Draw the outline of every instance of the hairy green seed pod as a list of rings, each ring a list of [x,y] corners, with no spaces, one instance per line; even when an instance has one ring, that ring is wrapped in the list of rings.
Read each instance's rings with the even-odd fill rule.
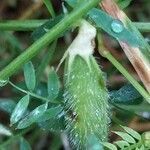
[[[107,141],[108,127],[109,118],[108,115],[108,96],[103,74],[93,56],[92,55],[94,49],[93,40],[96,36],[96,32],[95,28],[85,21],[83,21],[80,28],[79,33],[73,42],[68,49],[69,53],[66,61],[65,72],[65,80],[64,78],[65,86],[65,90],[64,97],[65,101],[66,123],[66,130],[68,134],[70,142],[75,149],[87,149],[86,144],[88,140],[88,137],[93,135],[97,137],[101,141]]]

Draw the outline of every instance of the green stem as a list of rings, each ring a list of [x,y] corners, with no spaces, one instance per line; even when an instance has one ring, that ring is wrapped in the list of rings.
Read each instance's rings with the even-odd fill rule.
[[[23,66],[23,64],[27,62],[40,52],[42,49],[54,40],[61,34],[65,32],[73,23],[79,19],[85,14],[92,8],[97,5],[100,1],[100,0],[92,0],[88,1],[81,2],[81,4],[78,8],[74,9],[74,11],[68,15],[57,24],[42,37],[34,43],[20,55],[15,59],[7,66],[0,72],[0,80],[4,80],[7,79],[19,69]]]
[[[140,84],[128,73],[129,72],[125,70],[127,69],[124,69],[124,68],[110,53],[106,53],[108,54],[104,56],[120,71],[126,78],[137,90],[145,99],[149,104],[150,102],[150,96]]]
[[[43,24],[47,21],[49,20],[44,19],[46,20],[1,20],[0,23],[0,30],[3,31],[12,31],[10,30],[15,31],[32,31],[37,28]]]
[[[9,84],[18,90],[23,93],[28,94],[33,97],[41,100],[45,102],[49,102],[50,100],[44,97],[40,96],[36,94],[25,90],[17,86],[10,81],[9,80]],[[54,101],[52,102],[50,102],[56,104],[59,102]]]
[[[114,58],[108,50],[106,50],[106,49],[103,45],[100,33],[98,35],[98,45],[99,49],[98,47],[99,52],[102,56],[106,58],[120,71],[124,76],[137,90],[144,98],[149,104],[150,102],[150,94],[136,81],[128,72],[118,61]]]
[[[112,56],[109,52],[105,52],[108,53],[104,56],[120,71],[126,78],[137,90],[145,99],[149,104],[150,102],[150,96],[142,86],[130,75],[126,69],[124,69],[124,67]]]
[[[150,32],[150,22],[134,22],[133,24],[142,32]]]
[[[32,31],[34,30],[48,21],[48,19],[43,19],[45,20],[39,19],[41,20],[1,20],[0,23],[0,31]],[[134,22],[133,24],[142,32],[150,32],[150,23],[148,22]]]
[[[47,8],[49,12],[53,19],[55,16],[55,12],[52,5],[51,0],[43,0],[43,1]]]

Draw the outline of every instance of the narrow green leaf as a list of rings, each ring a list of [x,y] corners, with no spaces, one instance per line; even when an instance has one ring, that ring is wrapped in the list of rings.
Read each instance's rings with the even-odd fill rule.
[[[28,115],[23,119],[20,121],[17,127],[18,129],[22,129],[27,127],[36,122],[38,119],[39,118],[43,115],[46,110],[47,110],[48,104],[47,103],[42,105],[41,105],[36,108],[31,112],[28,114],[30,115]]]
[[[106,147],[111,150],[117,150],[117,147],[114,145],[110,143],[106,142],[102,142],[101,144],[105,147]]]
[[[56,106],[58,107],[54,107],[46,110],[43,115],[39,117],[37,121],[40,122],[46,121],[54,117],[58,116],[58,114],[62,113],[62,107],[60,106]]]
[[[124,9],[129,6],[132,1],[133,0],[119,0],[118,3],[118,5],[122,8],[120,9]]]
[[[142,103],[138,105],[131,105],[117,104],[116,106],[120,108],[121,109],[131,112],[136,113],[139,115],[142,115],[139,113],[145,112],[149,112],[150,110],[149,104],[148,106],[147,103]]]
[[[53,100],[58,96],[59,92],[60,84],[59,79],[55,71],[54,72],[54,68],[51,68],[51,70],[48,77],[48,98],[51,100]]]
[[[11,136],[12,134],[13,133],[9,130],[11,129],[9,129],[3,125],[1,123],[0,125],[0,135]]]
[[[131,145],[127,142],[122,140],[114,142],[116,145],[122,149]]]
[[[27,95],[23,97],[17,104],[15,108],[12,113],[10,120],[11,125],[12,124],[15,124],[17,122],[22,118],[26,111],[29,104],[29,95]]]
[[[51,19],[47,21],[45,22],[47,23],[45,23],[38,28],[34,31],[33,32],[31,36],[31,38],[35,41],[39,39],[40,38],[45,34],[54,26],[65,16],[61,14],[61,15],[58,16],[53,19]],[[62,36],[61,34],[60,36]]]
[[[4,111],[10,114],[12,113],[16,105],[16,104],[13,100],[9,99],[0,99],[0,110]]]
[[[50,14],[53,18],[55,17],[55,13],[52,5],[51,0],[43,0],[43,1],[47,8]]]
[[[125,131],[133,137],[138,140],[141,140],[141,135],[137,132],[134,130],[130,128],[125,126],[121,126]]]
[[[105,12],[99,9],[93,8],[95,9],[93,9],[88,13],[89,17],[91,20],[91,21],[95,23],[97,27],[102,29],[110,35],[117,39],[118,41],[122,41],[127,43],[132,46],[139,47],[141,45],[141,41],[139,39],[135,34],[131,32],[126,28],[124,26],[122,22],[113,18]]]
[[[25,64],[24,67],[24,73],[25,81],[27,88],[31,91],[33,91],[35,87],[36,81],[35,72],[34,67],[32,63],[33,62],[29,62]]]
[[[29,142],[22,137],[20,140],[20,150],[31,150],[31,146],[30,146]]]
[[[113,132],[118,135],[124,140],[130,143],[136,143],[136,142],[133,137],[132,138],[129,134],[122,132],[118,132],[120,131],[116,132]]]

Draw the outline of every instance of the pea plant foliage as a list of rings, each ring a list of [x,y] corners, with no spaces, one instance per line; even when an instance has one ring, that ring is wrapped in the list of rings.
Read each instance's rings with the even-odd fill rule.
[[[33,23],[31,37],[33,44],[5,67],[0,71],[0,82],[1,90],[8,87],[12,90],[13,96],[8,98],[0,98],[0,110],[9,115],[9,124],[0,123],[0,143],[0,149],[9,150],[12,145],[21,150],[29,150],[33,149],[34,143],[34,138],[39,137],[45,134],[42,138],[46,137],[49,134],[54,134],[51,144],[53,149],[59,149],[63,146],[64,149],[89,150],[103,150],[107,149],[114,150],[146,150],[150,149],[150,132],[139,133],[130,127],[127,127],[131,118],[137,116],[143,117],[144,112],[150,113],[149,105],[150,101],[149,87],[145,80],[144,76],[140,78],[143,85],[134,78],[121,63],[117,61],[104,44],[103,36],[108,36],[121,45],[130,62],[126,49],[126,45],[130,48],[138,49],[142,57],[145,64],[149,64],[150,49],[148,44],[137,28],[136,24],[130,21],[130,19],[120,20],[111,15],[102,8],[105,6],[100,0],[65,0],[62,4],[64,13],[57,16],[53,8],[51,1],[47,0],[42,0],[53,18],[46,20],[38,20],[42,23],[35,28]],[[126,79],[126,84],[120,86],[118,89],[110,88],[108,79],[112,74],[111,70],[105,72],[102,65],[104,60],[108,60],[115,70],[121,73]],[[112,3],[124,10],[131,2],[131,0],[119,0]],[[20,22],[20,29],[16,30],[31,30],[25,20],[21,22],[16,20],[16,27]],[[5,22],[5,27],[10,25],[9,29],[6,29],[2,26],[3,22],[0,22],[0,29],[10,30],[15,30],[15,25],[11,28],[9,20]],[[60,39],[65,40],[65,51],[61,51]],[[71,35],[75,36],[68,42],[66,39]],[[113,131],[113,126],[119,126],[119,130]],[[120,113],[118,119],[114,114],[115,111]],[[21,81],[16,79],[20,76],[24,79]],[[39,23],[35,20],[31,20],[31,22]],[[99,62],[95,57],[100,57]],[[106,0],[110,4],[112,1]],[[57,56],[59,53],[59,63]],[[114,140],[113,136],[118,138]],[[150,69],[148,66],[147,73]],[[16,72],[19,70],[24,72]],[[121,119],[122,115],[125,119]],[[146,81],[149,82],[149,77]],[[43,48],[44,53],[41,52]]]

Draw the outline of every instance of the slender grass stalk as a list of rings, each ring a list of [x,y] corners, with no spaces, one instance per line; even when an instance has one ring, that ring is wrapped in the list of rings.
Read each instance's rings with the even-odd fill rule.
[[[104,57],[106,58],[119,70],[125,77],[137,90],[145,99],[149,104],[150,102],[150,94],[136,81],[123,66],[114,58],[108,50],[106,50],[106,49],[102,44],[101,37],[99,33],[98,36],[98,40],[99,44],[98,42],[99,46],[98,44],[99,48],[98,49],[100,54]]]
[[[27,48],[25,52],[24,52],[19,56],[15,59],[7,66],[0,72],[0,80],[5,80],[7,79],[19,69],[23,66],[23,64],[27,62],[40,52],[41,50],[55,39],[61,34],[69,28],[73,23],[79,19],[84,15],[92,8],[97,5],[100,1],[98,0],[93,0],[91,1],[81,2],[81,5],[71,13],[68,15],[63,19],[49,31],[42,37],[34,43],[28,48]]]
[[[126,71],[126,69],[112,56],[108,51],[105,55],[106,58],[120,71],[126,78],[138,91],[145,99],[149,104],[150,102],[150,96],[142,86],[127,72],[129,71]]]
[[[47,21],[49,20],[46,19],[44,20],[1,20],[0,23],[0,30],[3,31],[32,31],[43,24]]]
[[[133,26],[134,25],[142,32],[150,32],[150,22],[133,22]]]
[[[37,20],[1,20],[0,23],[0,31],[32,31],[34,30],[48,21],[48,19],[41,19]],[[142,32],[150,32],[150,24],[149,22],[145,23],[147,22],[133,22],[134,25]]]
[[[55,12],[52,5],[51,0],[45,0],[43,1],[47,8],[49,12],[53,19],[55,16]]]

